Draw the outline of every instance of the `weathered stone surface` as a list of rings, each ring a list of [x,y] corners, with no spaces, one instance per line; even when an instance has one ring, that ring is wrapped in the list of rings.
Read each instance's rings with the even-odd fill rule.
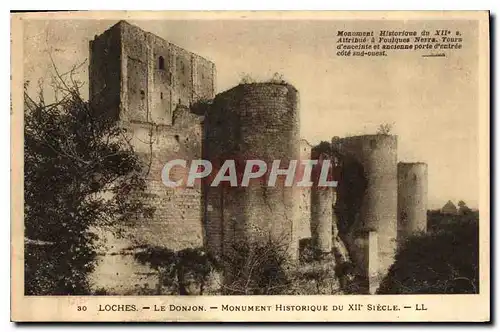
[[[265,83],[243,84],[218,95],[205,118],[206,139],[203,153],[215,164],[222,165],[227,158],[236,160],[238,172],[242,174],[246,160],[257,159],[266,162],[269,171],[274,160],[280,160],[280,168],[287,168],[289,161],[299,159],[299,134],[298,95],[296,88],[286,84]],[[290,187],[283,186],[284,176],[279,177],[275,186],[269,187],[267,183],[268,175],[250,182],[248,187],[229,187],[215,188],[207,186],[206,200],[207,208],[207,234],[211,250],[218,255],[226,253],[238,241],[263,242],[271,239],[281,246],[285,246],[292,259],[298,259],[298,213],[299,193],[294,186]]]
[[[352,270],[341,272],[353,262],[366,278],[372,280],[373,273],[383,274],[392,263],[396,246],[398,189],[397,168],[397,138],[389,135],[367,135],[334,140],[334,149],[344,157],[354,160],[352,171],[363,183],[359,192],[350,193],[358,198],[346,203],[344,187],[359,186],[350,179],[339,188],[323,193],[311,192],[311,188],[282,186],[283,176],[278,177],[277,186],[267,187],[268,176],[251,182],[248,187],[208,186],[213,176],[191,188],[168,188],[161,181],[162,169],[166,162],[175,159],[207,159],[213,163],[214,174],[226,159],[236,160],[240,181],[245,161],[252,159],[264,160],[270,169],[273,160],[281,160],[280,168],[286,168],[290,160],[316,159],[311,156],[312,146],[299,135],[298,91],[292,86],[284,83],[242,84],[215,96],[215,66],[211,62],[125,22],[121,21],[90,42],[90,97],[92,102],[108,112],[126,129],[125,138],[144,161],[148,187],[144,193],[129,193],[155,209],[151,214],[139,216],[124,226],[124,237],[119,239],[109,234],[105,236],[112,250],[104,249],[92,278],[96,289],[103,288],[118,294],[148,293],[169,294],[185,293],[189,294],[216,293],[221,278],[217,275],[210,276],[206,284],[191,280],[189,275],[170,280],[161,280],[163,274],[133,260],[134,252],[127,249],[142,246],[160,247],[178,251],[188,248],[206,247],[217,256],[223,257],[235,243],[274,241],[285,246],[293,262],[297,260],[299,240],[311,239],[324,256],[320,261],[329,266],[326,281],[304,281],[313,289],[310,294],[330,294],[337,291],[338,274],[350,275]],[[400,191],[400,229],[404,232],[422,229],[423,202],[426,190],[423,185],[426,172],[412,167],[407,171],[401,170],[399,184],[407,189]],[[170,173],[172,180],[185,179],[188,169],[176,168]],[[412,186],[403,181],[415,170],[418,185]],[[409,221],[403,221],[402,210],[410,213]],[[417,197],[423,198],[414,207],[411,203]],[[338,194],[342,204],[334,205]]]
[[[168,188],[161,182],[161,172],[166,162],[173,159],[183,159],[188,161],[201,158],[203,129],[202,124],[203,117],[191,113],[189,107],[198,101],[213,98],[215,90],[215,66],[210,62],[137,27],[121,21],[90,42],[90,58],[89,75],[91,101],[120,121],[121,126],[127,130],[124,139],[130,143],[143,160],[148,179],[145,193],[130,193],[155,210],[151,215],[140,216],[123,227],[126,235],[125,239],[109,238],[108,242],[127,243],[123,246],[161,246],[174,250],[204,246],[202,190],[200,186],[192,188]],[[114,284],[121,282],[125,288],[136,283],[127,279],[136,267],[132,257],[116,253],[115,257],[101,256],[95,275],[100,273],[103,281],[109,273],[105,269],[130,272],[119,272],[116,282],[109,281],[108,287],[116,288]],[[186,172],[173,172],[172,177],[184,177]],[[122,293],[128,291],[117,286]],[[154,275],[154,271],[148,271],[149,275]],[[141,279],[137,284],[145,284]]]
[[[398,237],[403,238],[419,232],[425,232],[427,229],[427,216],[428,172],[426,163],[404,163],[400,162],[398,165]]]
[[[397,246],[397,191],[398,187],[397,176],[397,136],[379,134],[381,135],[367,135],[344,138],[336,142],[336,150],[345,155],[355,159],[362,165],[364,176],[367,181],[366,187],[362,195],[360,210],[358,215],[348,234],[344,235],[352,258],[354,262],[364,276],[368,278],[372,274],[375,264],[379,275],[384,275],[392,264]],[[377,232],[377,244],[370,245],[368,234]],[[371,255],[375,257],[370,260]]]

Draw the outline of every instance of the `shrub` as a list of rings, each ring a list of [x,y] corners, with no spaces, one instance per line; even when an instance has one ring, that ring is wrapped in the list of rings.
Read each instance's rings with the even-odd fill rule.
[[[223,291],[225,295],[275,295],[288,293],[292,287],[292,280],[290,277],[290,273],[289,257],[285,246],[269,240],[268,242],[261,244],[243,242],[234,244],[230,254],[226,254],[224,258],[226,269],[225,273],[229,273],[226,279],[231,281],[223,285]]]
[[[158,283],[156,292],[157,294],[202,295],[207,292],[213,292],[213,286],[210,281],[213,274],[218,272],[219,266],[213,257],[203,248],[189,248],[176,252],[169,249],[158,247],[148,247],[143,250],[135,254],[136,260],[145,265],[148,265],[158,273]]]
[[[439,294],[462,293],[479,293],[479,233],[478,220],[456,216],[449,216],[441,215],[441,222],[437,223],[434,219],[435,225],[440,223],[442,227],[435,226],[433,231],[426,234],[421,234],[410,237],[400,246],[393,265],[384,279],[378,291],[381,294]]]

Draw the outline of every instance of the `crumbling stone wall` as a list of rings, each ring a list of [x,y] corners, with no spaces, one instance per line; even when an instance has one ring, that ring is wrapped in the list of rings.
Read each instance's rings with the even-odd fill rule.
[[[95,269],[89,279],[91,287],[95,292],[102,292],[112,295],[132,295],[136,294],[142,290],[149,292],[156,289],[159,281],[157,273],[148,266],[142,264],[137,261],[134,256],[138,249],[134,247],[131,241],[126,237],[116,236],[112,229],[98,229],[97,233],[99,237],[100,245],[101,250],[98,253]]]
[[[280,168],[286,168],[290,160],[299,159],[299,133],[298,94],[295,88],[288,84],[257,83],[253,84],[243,84],[218,95],[205,119],[205,153],[213,162],[221,164],[227,159],[245,160],[256,159],[266,161],[270,169],[273,160],[281,160]],[[206,187],[207,213],[207,237],[215,240],[209,241],[214,252],[220,254],[232,246],[237,241],[262,242],[270,239],[286,246],[292,258],[296,259],[298,255],[297,219],[298,199],[295,187],[283,187],[284,176],[279,176],[275,187],[267,187],[267,176],[251,181],[248,187],[230,188],[218,188]],[[238,168],[241,175],[244,164]]]
[[[191,113],[185,107],[179,107],[174,113],[174,122],[172,126],[166,126],[147,124],[135,124],[130,131],[131,143],[148,168],[147,189],[145,194],[142,194],[137,198],[156,209],[152,215],[140,218],[134,222],[133,237],[137,243],[158,246],[163,246],[173,250],[179,250],[190,247],[198,247],[203,245],[202,206],[201,186],[169,188],[162,183],[161,175],[163,167],[167,161],[176,159],[191,160],[201,158],[201,144],[202,128],[201,119]],[[187,169],[172,169],[171,174],[172,180],[185,176]]]
[[[332,249],[332,242],[333,238],[332,234],[333,226],[333,212],[334,192],[334,188],[313,186],[311,190],[311,223],[312,243],[317,250],[323,253],[331,253]]]

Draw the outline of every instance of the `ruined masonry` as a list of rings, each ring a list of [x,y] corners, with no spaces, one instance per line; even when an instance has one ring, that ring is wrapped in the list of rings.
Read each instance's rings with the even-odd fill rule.
[[[314,159],[314,147],[300,137],[299,96],[297,89],[285,82],[242,84],[215,96],[215,64],[124,21],[120,21],[90,42],[89,84],[91,101],[117,119],[126,131],[126,138],[148,165],[147,191],[138,198],[155,207],[154,213],[130,222],[124,235],[119,237],[111,230],[98,230],[106,248],[99,256],[99,261],[91,281],[95,289],[103,288],[115,294],[133,294],[138,288],[155,289],[159,277],[146,266],[135,261],[134,253],[143,246],[167,248],[176,251],[184,249],[205,247],[219,257],[229,254],[233,243],[244,241],[251,243],[272,240],[285,244],[290,260],[297,262],[299,257],[299,241],[309,238],[317,251],[327,254],[335,250],[347,252],[359,273],[368,281],[370,292],[374,292],[393,260],[398,238],[426,229],[427,191],[427,166],[423,163],[409,164],[397,163],[397,136],[373,135],[343,138],[331,143],[339,172],[337,188],[326,190],[315,188],[284,187],[278,180],[277,187],[266,187],[262,181],[251,182],[248,187],[209,187],[204,182],[192,188],[168,188],[161,182],[161,170],[167,161],[175,159],[209,159],[215,168],[229,158],[242,162],[250,159],[281,160],[280,168],[286,168],[289,160]],[[186,175],[179,171],[171,177],[180,178]]]

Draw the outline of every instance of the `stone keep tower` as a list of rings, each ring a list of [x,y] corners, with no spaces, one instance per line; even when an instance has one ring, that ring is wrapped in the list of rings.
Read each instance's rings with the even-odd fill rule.
[[[143,158],[148,168],[147,194],[139,198],[156,208],[154,215],[146,216],[135,225],[142,230],[133,232],[137,243],[161,246],[176,250],[203,245],[202,208],[201,188],[188,188],[182,189],[168,188],[162,183],[161,176],[162,169],[166,161],[174,159],[200,159],[201,153],[203,126],[201,117],[191,112],[189,107],[199,100],[214,97],[214,84],[215,68],[214,64],[200,57],[124,21],[120,21],[90,42],[90,62],[89,66],[90,96],[91,102],[118,119],[125,129],[136,152]]]
[[[404,238],[417,232],[425,232],[427,229],[427,204],[428,182],[428,168],[427,164],[422,162],[414,163],[406,163],[400,162],[398,165],[398,237]]]
[[[136,152],[144,160],[148,173],[146,192],[136,197],[156,209],[151,215],[138,216],[138,220],[131,221],[125,237],[121,241],[106,233],[111,248],[101,257],[96,270],[97,285],[112,290],[118,294],[126,293],[131,285],[151,285],[153,281],[144,279],[145,271],[140,271],[130,252],[125,256],[122,250],[139,246],[152,246],[178,250],[203,246],[204,242],[202,219],[203,209],[201,188],[167,188],[161,181],[161,171],[166,161],[174,159],[192,160],[201,158],[203,129],[202,117],[192,113],[190,106],[200,100],[214,98],[215,66],[211,62],[124,21],[120,21],[90,42],[89,47],[89,97],[92,103],[119,121]]]

